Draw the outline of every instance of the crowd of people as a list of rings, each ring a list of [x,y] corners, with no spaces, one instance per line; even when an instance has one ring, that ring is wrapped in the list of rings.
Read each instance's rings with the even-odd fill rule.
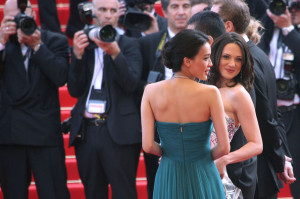
[[[71,112],[69,146],[75,148],[78,169],[87,199],[108,198],[108,185],[111,185],[113,199],[126,198],[137,199],[136,176],[140,153],[143,148],[146,169],[148,198],[178,198],[275,199],[284,183],[290,184],[292,194],[295,199],[300,198],[300,150],[298,146],[300,122],[300,48],[300,0],[293,0],[287,3],[283,12],[279,14],[269,8],[270,0],[160,0],[164,17],[158,15],[154,9],[154,1],[146,1],[138,5],[144,15],[150,20],[147,29],[128,28],[122,20],[131,1],[105,0],[95,0],[91,2],[93,14],[93,26],[84,29],[86,25],[80,18],[77,5],[85,2],[81,0],[70,1],[70,16],[65,34],[61,32],[54,1],[39,1],[41,27],[34,29],[28,34],[20,24],[20,18],[36,17],[29,0],[25,6],[16,0],[6,0],[0,30],[0,160],[0,185],[5,199],[28,198],[28,188],[33,174],[39,199],[69,199],[70,195],[67,185],[67,175],[60,117],[60,109],[58,88],[66,84],[70,94],[78,99]],[[113,27],[114,35],[107,42],[98,34],[89,34],[109,25]],[[68,37],[73,39],[73,46],[68,45]]]

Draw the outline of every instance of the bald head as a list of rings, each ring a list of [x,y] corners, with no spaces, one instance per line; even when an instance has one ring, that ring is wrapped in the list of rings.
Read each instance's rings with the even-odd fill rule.
[[[18,7],[17,0],[8,0],[5,2],[4,9],[4,16],[16,16],[20,11],[20,9]],[[32,10],[30,2],[28,0],[28,5],[27,3],[28,8],[26,8],[25,13],[30,16],[32,16]]]
[[[97,18],[98,19],[94,22],[98,25],[102,26],[102,27],[106,25],[111,25],[115,27],[117,26],[119,17],[118,12],[119,7],[119,3],[118,0],[93,0],[94,8],[94,13]]]

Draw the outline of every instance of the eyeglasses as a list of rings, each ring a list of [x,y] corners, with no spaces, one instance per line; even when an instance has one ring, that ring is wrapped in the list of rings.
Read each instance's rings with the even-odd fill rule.
[[[289,5],[289,10],[291,13],[294,8],[296,12],[297,11],[300,10],[300,0],[299,0],[295,2],[292,2],[290,6]]]

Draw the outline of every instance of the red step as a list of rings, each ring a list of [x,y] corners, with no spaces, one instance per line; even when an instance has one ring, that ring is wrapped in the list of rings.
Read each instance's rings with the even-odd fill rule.
[[[66,163],[68,180],[72,180],[72,181],[76,180],[80,180],[79,172],[78,171],[77,162],[75,157],[71,157],[73,158],[66,158]],[[139,162],[137,174],[137,179],[142,180],[146,180],[146,173],[145,168],[144,159],[141,155]]]
[[[84,190],[83,185],[80,183],[70,183],[69,181],[68,186],[68,188],[70,192],[71,198],[72,199],[85,199]],[[137,181],[136,184],[137,188],[138,196],[139,199],[147,199],[147,182],[145,181]],[[29,186],[29,199],[38,199],[37,190],[36,192],[36,187],[34,184]],[[109,185],[109,199],[111,199],[111,188]],[[3,199],[2,191],[0,189],[0,199]]]
[[[69,1],[71,0],[56,0],[56,4],[69,4]],[[38,0],[30,0],[31,4],[34,5],[38,5]]]
[[[72,97],[69,93],[67,86],[66,85],[59,88],[59,94],[60,106],[63,107],[72,107],[76,104],[77,100],[77,98]]]
[[[61,121],[63,121],[70,117],[71,113],[71,109],[70,111],[67,107],[67,111],[65,108],[61,107]]]

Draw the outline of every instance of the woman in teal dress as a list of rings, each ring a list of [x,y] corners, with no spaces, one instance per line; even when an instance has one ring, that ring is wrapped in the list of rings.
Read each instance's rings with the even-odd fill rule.
[[[219,90],[215,86],[202,84],[193,80],[197,78],[205,81],[212,65],[210,58],[211,51],[208,37],[199,31],[191,30],[183,30],[165,44],[162,54],[165,66],[173,70],[174,75],[171,79],[147,85],[145,89],[142,101],[141,113],[142,119],[142,144],[145,152],[154,154],[162,157],[155,179],[153,199],[224,199],[225,195],[220,176],[213,161],[229,153],[229,143],[226,126],[224,109]],[[218,141],[218,143],[214,148],[210,149],[210,137],[213,121]],[[160,144],[154,141],[154,131],[156,127],[161,140]]]

